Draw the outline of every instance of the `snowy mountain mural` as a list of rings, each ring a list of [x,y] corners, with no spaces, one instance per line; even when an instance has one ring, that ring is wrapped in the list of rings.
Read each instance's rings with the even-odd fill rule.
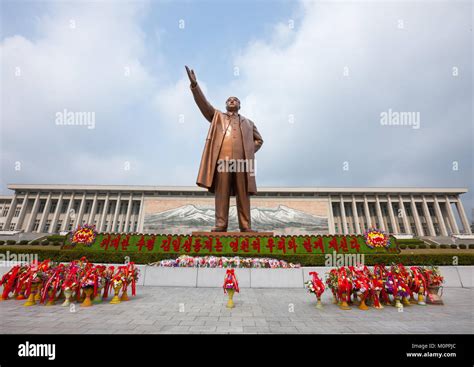
[[[313,215],[299,210],[293,209],[284,205],[280,205],[275,208],[251,208],[252,228],[259,231],[272,231],[276,234],[284,235],[297,234],[314,234],[312,233],[324,234],[328,233],[328,218]],[[208,230],[214,226],[214,208],[207,206],[201,206],[189,204],[169,210],[153,214],[146,214],[144,221],[144,231],[154,233],[166,233],[189,234],[193,231],[204,231]],[[239,231],[238,227],[237,210],[236,206],[231,206],[229,213],[229,231]]]

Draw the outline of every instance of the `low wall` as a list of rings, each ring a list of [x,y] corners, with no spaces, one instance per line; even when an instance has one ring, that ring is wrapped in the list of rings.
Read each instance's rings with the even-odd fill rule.
[[[224,279],[225,269],[219,268],[177,268],[157,267],[142,265],[136,265],[140,272],[139,285],[150,286],[173,287],[193,287],[204,288],[221,287]],[[241,288],[304,288],[304,282],[310,279],[309,272],[316,271],[322,278],[332,268],[326,267],[303,267],[296,269],[258,269],[238,268],[234,270],[236,274]],[[473,288],[474,266],[440,266],[439,268],[445,279],[444,287],[451,288]],[[0,277],[8,271],[13,265],[6,267],[0,265]]]

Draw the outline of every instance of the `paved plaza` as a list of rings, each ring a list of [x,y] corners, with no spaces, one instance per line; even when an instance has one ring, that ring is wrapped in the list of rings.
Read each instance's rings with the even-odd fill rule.
[[[59,306],[47,306],[22,307],[23,301],[12,300],[0,302],[0,334],[57,333],[103,333],[112,334],[129,333],[133,334],[164,333],[345,333],[467,333],[472,334],[474,329],[473,317],[474,289],[448,288],[443,292],[444,306],[429,305],[424,307],[416,305],[405,307],[402,313],[395,308],[388,306],[381,310],[371,309],[363,312],[355,307],[349,311],[343,311],[331,303],[329,291],[324,293],[324,310],[315,309],[315,297],[308,293],[303,289],[242,289],[240,294],[234,296],[235,308],[230,310],[225,307],[227,298],[219,288],[194,288],[138,287],[137,296],[130,301],[115,305],[105,303],[88,308],[75,307],[75,312]]]

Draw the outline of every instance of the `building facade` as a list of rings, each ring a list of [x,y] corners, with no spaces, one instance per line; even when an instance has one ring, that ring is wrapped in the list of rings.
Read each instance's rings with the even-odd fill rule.
[[[468,189],[462,188],[283,188],[260,188],[258,195],[252,198],[252,217],[253,227],[258,230],[273,229],[276,234],[320,233],[337,234],[362,234],[366,229],[375,227],[392,234],[402,234],[418,236],[449,236],[453,234],[473,234],[460,197]],[[9,184],[8,188],[14,191],[13,196],[0,196],[0,231],[5,233],[9,231],[41,233],[57,233],[71,230],[82,224],[94,224],[99,232],[186,233],[196,229],[206,229],[213,225],[213,196],[200,187],[182,187],[32,184]],[[230,205],[236,205],[233,199]]]

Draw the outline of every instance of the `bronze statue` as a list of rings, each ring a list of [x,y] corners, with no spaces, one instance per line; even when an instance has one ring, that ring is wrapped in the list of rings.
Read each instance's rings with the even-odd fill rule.
[[[236,97],[229,97],[226,102],[226,112],[222,112],[214,108],[206,99],[198,84],[194,71],[186,66],[186,70],[191,83],[190,87],[197,105],[204,116],[211,124],[207,136],[196,182],[198,186],[206,188],[215,195],[215,226],[211,231],[216,232],[227,232],[230,196],[236,196],[239,227],[242,232],[254,232],[251,228],[250,196],[257,193],[255,177],[255,154],[263,144],[262,138],[253,122],[239,114],[240,100]]]

